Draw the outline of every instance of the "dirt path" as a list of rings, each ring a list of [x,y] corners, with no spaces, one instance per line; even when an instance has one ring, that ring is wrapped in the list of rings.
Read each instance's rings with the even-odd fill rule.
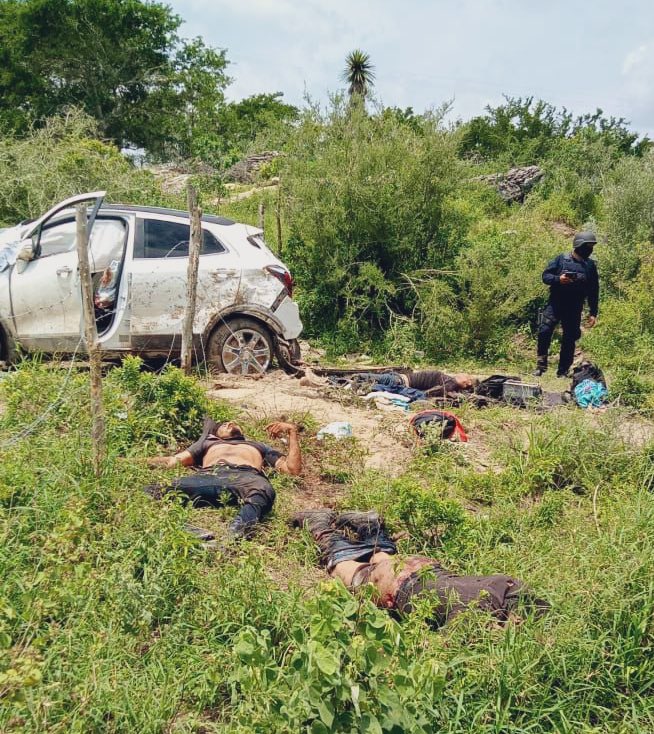
[[[411,455],[411,447],[406,428],[406,414],[402,412],[381,412],[374,409],[368,409],[326,397],[321,389],[301,386],[296,378],[290,377],[279,371],[274,371],[259,379],[228,375],[221,375],[213,385],[209,385],[208,393],[210,397],[223,400],[233,404],[254,420],[265,418],[272,420],[285,416],[298,421],[305,420],[319,428],[334,421],[347,421],[352,425],[353,435],[367,452],[363,462],[366,468],[380,469],[392,476],[399,474]]]

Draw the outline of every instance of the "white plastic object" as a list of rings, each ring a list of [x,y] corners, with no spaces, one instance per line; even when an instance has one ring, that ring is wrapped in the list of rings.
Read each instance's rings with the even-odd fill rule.
[[[326,436],[332,436],[339,439],[344,438],[353,437],[353,432],[352,425],[347,422],[339,421],[337,422],[333,422],[320,429],[317,435],[317,440],[321,440]]]

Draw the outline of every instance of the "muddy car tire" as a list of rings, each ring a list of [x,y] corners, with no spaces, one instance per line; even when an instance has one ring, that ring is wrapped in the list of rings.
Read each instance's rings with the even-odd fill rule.
[[[232,374],[251,375],[264,374],[271,365],[274,353],[270,334],[264,326],[255,320],[244,318],[240,318],[223,323],[212,332],[208,345],[208,360],[214,370]]]

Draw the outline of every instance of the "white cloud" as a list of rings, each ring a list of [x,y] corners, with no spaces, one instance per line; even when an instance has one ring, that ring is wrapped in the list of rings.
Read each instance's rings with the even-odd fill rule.
[[[522,0],[281,0],[170,0],[174,8],[187,22],[181,31],[185,35],[202,35],[208,44],[226,49],[234,83],[227,93],[233,99],[265,91],[282,91],[289,102],[300,104],[306,88],[313,98],[324,101],[329,93],[345,86],[340,78],[347,52],[358,47],[369,53],[377,73],[375,93],[386,105],[411,106],[418,112],[454,98],[454,115],[465,118],[480,113],[487,102],[498,103],[503,93],[515,96],[537,96],[581,114],[601,106],[607,114],[630,117],[640,129],[654,130],[654,109],[650,91],[654,86],[654,41],[641,33],[654,25],[654,4],[649,0],[597,0],[593,12],[568,0],[551,0],[547,3],[526,3]]]
[[[626,55],[622,65],[623,88],[622,92],[628,111],[628,115],[637,127],[641,126],[651,132],[654,127],[654,40],[641,44]]]

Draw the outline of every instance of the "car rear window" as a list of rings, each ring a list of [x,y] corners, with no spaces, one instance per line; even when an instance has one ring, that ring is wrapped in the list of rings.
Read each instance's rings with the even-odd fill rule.
[[[189,257],[190,225],[176,222],[171,222],[155,219],[143,219],[143,248],[142,253],[136,255],[145,258],[158,258]],[[219,254],[225,251],[224,247],[210,232],[203,228],[203,243],[201,255]]]

